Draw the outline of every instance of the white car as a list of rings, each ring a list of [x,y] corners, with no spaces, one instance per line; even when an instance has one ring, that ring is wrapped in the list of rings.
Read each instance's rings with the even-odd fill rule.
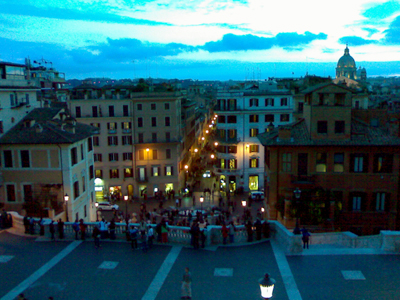
[[[211,171],[210,170],[206,170],[204,174],[203,175],[204,178],[211,177]]]
[[[97,209],[100,210],[118,210],[119,208],[119,206],[115,204],[111,204],[108,202],[98,202],[98,204]]]

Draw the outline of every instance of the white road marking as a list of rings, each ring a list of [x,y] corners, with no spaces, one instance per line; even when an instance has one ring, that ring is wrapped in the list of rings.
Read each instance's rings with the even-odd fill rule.
[[[182,248],[182,246],[173,246],[170,252],[164,261],[153,280],[150,285],[145,294],[142,298],[142,300],[155,300],[157,296],[157,295],[170,271],[176,260]]]
[[[0,300],[7,300],[14,299],[20,294],[24,292],[27,288],[44,275],[53,267],[76,248],[83,241],[74,241],[49,261],[31,275],[8,293],[1,298]]]

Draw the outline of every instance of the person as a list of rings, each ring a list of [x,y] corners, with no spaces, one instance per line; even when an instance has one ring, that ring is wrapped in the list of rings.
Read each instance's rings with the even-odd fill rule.
[[[200,229],[197,221],[194,221],[192,226],[191,231],[193,239],[193,245],[194,249],[198,249],[199,247]]]
[[[299,227],[298,226],[297,224],[293,231],[293,234],[297,235],[301,234],[301,231]]]
[[[309,232],[304,226],[301,231],[302,235],[303,247],[304,250],[307,246],[307,249],[309,249],[309,239],[311,234]]]
[[[137,235],[138,231],[135,226],[131,225],[130,228],[131,247],[133,249],[137,249],[138,246],[137,241]]]
[[[164,219],[161,224],[161,242],[164,243],[168,243],[168,231],[169,231],[167,222]]]
[[[175,200],[176,207],[179,207],[179,200],[177,197]]]
[[[49,226],[49,230],[51,235],[51,240],[54,240],[55,242],[55,229],[54,222],[52,219]]]
[[[73,229],[75,233],[75,239],[78,240],[79,230],[79,224],[78,219],[76,219],[72,226]]]
[[[57,226],[59,235],[59,238],[62,239],[64,238],[64,222],[60,219],[59,218]]]
[[[107,223],[103,217],[102,219],[99,223],[99,227],[101,239],[105,239],[107,235],[108,230],[107,227]]]
[[[85,223],[84,225],[83,219],[80,219],[79,230],[80,228],[81,236],[81,240],[85,240],[86,232],[87,225]]]
[[[95,248],[99,248],[100,246],[100,238],[101,234],[100,229],[96,226],[94,226],[92,234],[92,236],[94,239]]]
[[[221,233],[222,231],[223,243],[224,245],[228,243],[227,242],[228,232],[229,232],[227,227],[226,226],[225,221],[222,226]]]
[[[115,221],[113,220],[115,219],[111,220],[109,227],[110,234],[110,238],[111,240],[115,240],[116,238],[115,232],[116,228]]]
[[[145,230],[143,233],[142,231],[140,236],[141,242],[141,247],[143,252],[146,253],[148,250],[147,239],[148,237]]]
[[[29,221],[29,218],[26,214],[23,219],[23,223],[25,228],[25,234],[28,234],[29,232],[29,223],[30,225]]]
[[[206,237],[207,227],[207,222],[206,224],[200,231],[201,247],[201,248],[205,248]]]
[[[148,245],[150,249],[152,248],[154,237],[154,231],[152,226],[148,225]]]
[[[185,272],[183,276],[181,290],[181,299],[191,299],[192,295],[191,287],[192,277],[191,279],[191,274],[188,267],[186,267],[185,270]]]
[[[143,218],[142,218],[140,223],[139,224],[139,228],[140,234],[144,234],[146,232],[147,226],[147,225]]]
[[[247,242],[252,242],[253,240],[253,228],[251,220],[248,220],[246,225],[247,237]]]
[[[44,222],[43,218],[40,218],[39,222],[40,230],[40,236],[44,236],[44,229],[45,231],[44,226]]]
[[[231,221],[229,227],[229,235],[230,243],[234,243],[234,237],[236,229],[234,225],[233,221]]]
[[[35,233],[35,221],[33,217],[31,217],[29,221],[29,231],[31,235],[34,235]]]
[[[258,217],[255,223],[256,234],[256,238],[257,240],[261,240],[262,234],[262,224],[260,219]]]

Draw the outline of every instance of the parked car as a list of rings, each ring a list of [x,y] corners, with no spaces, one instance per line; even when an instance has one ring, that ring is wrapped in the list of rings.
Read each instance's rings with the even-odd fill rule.
[[[251,191],[250,194],[251,199],[257,201],[257,200],[259,201],[264,200],[264,192],[262,191]]]
[[[112,204],[108,202],[98,202],[98,204],[97,209],[100,210],[118,210],[119,208],[120,207],[116,204]]]
[[[210,170],[206,170],[204,174],[203,175],[204,178],[211,177],[211,171]]]

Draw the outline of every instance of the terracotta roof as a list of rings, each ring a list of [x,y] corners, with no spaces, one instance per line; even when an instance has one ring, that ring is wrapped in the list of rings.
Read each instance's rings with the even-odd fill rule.
[[[337,140],[325,139],[311,140],[304,118],[294,123],[278,127],[283,128],[290,129],[291,134],[289,139],[282,139],[278,138],[278,128],[271,131],[260,134],[257,137],[263,146],[400,146],[400,138],[390,134],[383,128],[379,127],[373,127],[353,117],[351,127],[351,137],[347,140]]]
[[[63,108],[36,108],[26,116],[18,123],[0,138],[0,144],[70,144],[92,136],[97,129],[89,125],[78,123],[74,125],[61,120],[59,116],[66,113]],[[26,126],[30,121],[34,121],[33,126]],[[72,132],[72,127],[75,127],[75,133]]]

